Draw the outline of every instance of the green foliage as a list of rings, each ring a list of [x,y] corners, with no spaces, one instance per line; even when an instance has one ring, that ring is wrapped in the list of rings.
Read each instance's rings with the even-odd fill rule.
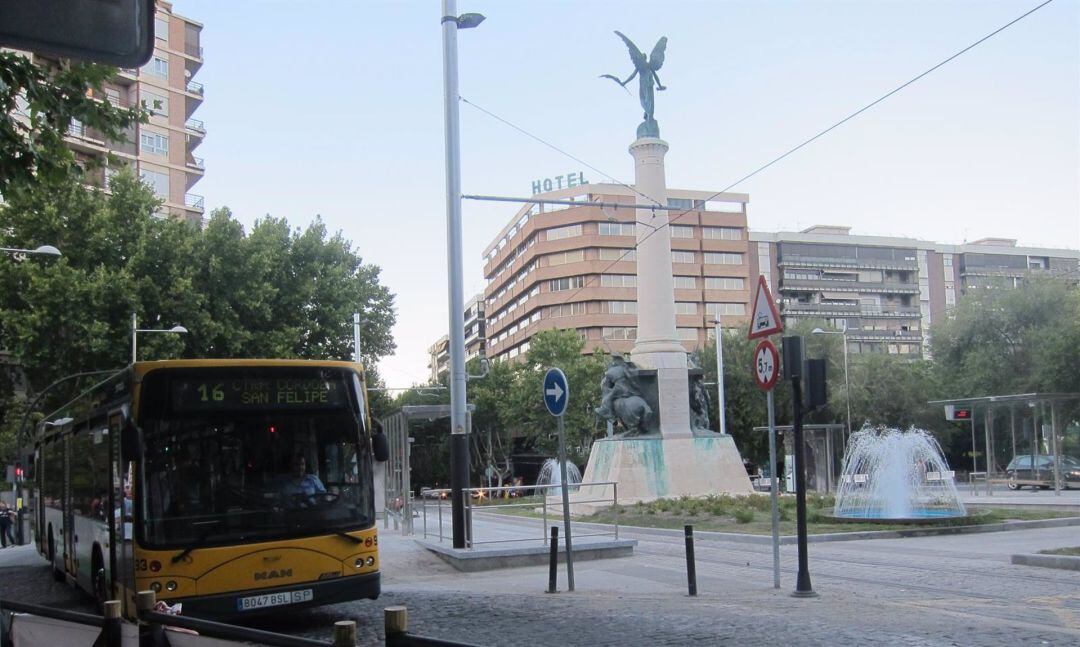
[[[104,83],[116,74],[116,68],[94,64],[74,62],[64,63],[53,69],[34,64],[23,54],[12,52],[0,52],[0,175],[0,193],[7,198],[18,190],[32,190],[35,185],[59,183],[83,176],[71,150],[65,145],[64,138],[74,120],[100,134],[102,139],[116,142],[125,139],[125,131],[136,122],[145,120],[146,114],[138,108],[122,109],[101,100],[104,96]]]
[[[754,510],[749,507],[739,507],[734,510],[734,517],[737,523],[744,524],[752,522],[756,516]]]
[[[352,312],[361,304],[361,354],[373,360],[392,351],[393,295],[379,283],[379,268],[365,264],[340,235],[329,235],[319,219],[303,230],[294,230],[282,219],[262,218],[247,233],[225,208],[214,213],[205,229],[174,219],[153,218],[158,203],[151,190],[125,171],[113,176],[109,194],[83,186],[75,180],[13,192],[0,209],[0,239],[5,247],[31,248],[46,241],[59,247],[64,255],[58,258],[0,259],[0,335],[0,348],[7,348],[25,372],[32,393],[60,377],[81,371],[124,367],[131,358],[131,312],[137,312],[140,327],[166,328],[179,323],[191,331],[186,335],[141,335],[139,341],[139,359],[211,357],[266,357],[343,359],[352,357]],[[62,390],[40,405],[45,412],[71,394]],[[5,428],[16,423],[10,415],[3,418]],[[378,384],[378,374],[371,369],[369,379]],[[11,399],[11,389],[5,389],[0,398]]]

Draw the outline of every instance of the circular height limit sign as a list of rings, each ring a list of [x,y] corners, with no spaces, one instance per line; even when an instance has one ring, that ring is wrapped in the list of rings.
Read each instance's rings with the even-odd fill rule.
[[[768,339],[760,341],[754,352],[754,364],[753,368],[755,380],[760,389],[767,391],[772,390],[777,380],[779,371],[779,358],[777,349]]]

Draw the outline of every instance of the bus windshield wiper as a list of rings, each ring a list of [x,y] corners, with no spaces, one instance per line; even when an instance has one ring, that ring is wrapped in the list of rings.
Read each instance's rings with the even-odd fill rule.
[[[349,540],[356,544],[360,544],[365,541],[361,538],[353,536],[343,531],[338,530],[333,532],[339,536]]]
[[[179,562],[189,555],[194,550],[203,546],[212,534],[212,527],[221,522],[216,520],[192,523],[192,525],[207,525],[212,526],[203,531],[196,540],[187,546],[179,553],[171,558],[171,563],[175,564]]]

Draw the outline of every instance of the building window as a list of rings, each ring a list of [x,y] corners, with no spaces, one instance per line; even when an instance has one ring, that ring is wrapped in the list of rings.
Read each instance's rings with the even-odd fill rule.
[[[601,222],[599,225],[599,235],[606,236],[634,236],[636,231],[636,227],[635,223],[607,222]]]
[[[167,20],[160,18],[155,18],[155,37],[168,43],[169,37],[169,26]]]
[[[701,200],[697,200],[681,198],[668,198],[668,207],[676,209],[688,210],[695,209],[703,209],[705,206],[705,202]]]
[[[143,108],[155,115],[164,116],[168,116],[169,112],[169,101],[167,96],[145,90],[141,90],[141,101]]]
[[[672,262],[677,263],[695,263],[695,255],[692,251],[676,250],[672,250],[671,254],[672,256]]]
[[[584,287],[584,276],[575,276],[573,277],[565,277],[551,280],[549,291],[551,292],[562,291]]]
[[[746,306],[742,303],[708,303],[706,306],[706,313],[714,317],[718,315],[743,316],[746,314]]]
[[[606,340],[636,340],[636,327],[602,327],[602,337]]]
[[[567,263],[578,262],[584,260],[584,253],[582,249],[558,253],[547,255],[548,266],[562,265]]]
[[[609,248],[599,248],[599,260],[624,261],[636,261],[636,249]]]
[[[743,256],[741,253],[719,252],[704,252],[704,263],[709,264],[732,265],[739,265],[743,264]]]
[[[741,290],[745,289],[745,283],[743,278],[735,277],[705,277],[705,288],[716,290]]]
[[[168,63],[167,59],[155,56],[142,68],[144,72],[150,75],[156,76],[162,79],[168,79]]]
[[[169,195],[169,174],[145,169],[140,170],[140,179],[151,188],[157,196],[168,199]]]
[[[680,340],[689,341],[698,341],[698,329],[696,328],[679,327],[677,330],[677,334]]]
[[[604,274],[601,277],[601,287],[632,288],[636,287],[636,275]]]
[[[169,151],[169,141],[167,136],[144,130],[140,135],[141,148],[142,152],[160,155],[167,156]]]
[[[551,241],[574,237],[582,235],[582,226],[578,224],[548,229],[546,231],[546,240]]]
[[[110,88],[106,88],[105,91],[106,101],[114,107],[123,107],[121,104],[120,93],[118,89]]]
[[[611,314],[637,314],[637,303],[634,301],[611,301],[607,303],[608,307],[608,312]]]
[[[675,305],[676,314],[687,315],[696,315],[698,312],[698,304],[695,302],[676,302]]]
[[[692,226],[680,225],[669,225],[670,235],[671,238],[687,238],[692,239],[694,236],[694,229]]]
[[[584,302],[575,302],[552,306],[548,308],[548,318],[569,316],[585,314],[586,308]]]
[[[703,237],[707,239],[730,240],[742,240],[742,231],[740,228],[726,227],[703,227]]]
[[[696,277],[690,276],[674,276],[673,278],[674,288],[679,289],[696,289],[697,285],[696,281]]]

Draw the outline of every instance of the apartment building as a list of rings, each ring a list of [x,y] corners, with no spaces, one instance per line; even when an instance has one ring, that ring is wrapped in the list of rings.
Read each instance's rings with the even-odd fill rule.
[[[966,291],[982,287],[1014,288],[1033,275],[1052,276],[1077,283],[1080,279],[1080,254],[1077,250],[1018,247],[1015,239],[988,238],[957,246],[907,238],[850,235],[850,227],[816,226],[797,232],[751,232],[751,271],[765,274],[787,324],[803,319],[821,319],[837,329],[847,330],[848,350],[853,353],[874,352],[920,356],[928,352],[930,326],[945,317]]]
[[[630,352],[635,342],[637,308],[635,247],[638,235],[648,235],[636,230],[634,206],[638,197],[632,188],[615,184],[585,184],[537,194],[534,198],[584,203],[580,205],[527,205],[519,209],[484,251],[485,300],[487,320],[487,357],[494,359],[512,359],[528,351],[531,339],[537,332],[555,328],[576,330],[585,342],[586,353],[600,347],[609,352]],[[688,351],[700,346],[714,333],[714,319],[720,315],[724,326],[746,326],[751,287],[745,194],[668,189],[669,206],[680,208],[669,213],[678,334]],[[617,205],[606,207],[589,205],[599,202]]]
[[[486,333],[485,302],[483,294],[477,294],[464,305],[464,327],[466,358],[466,362],[470,361],[475,358],[486,357]],[[449,337],[444,335],[428,348],[429,358],[428,368],[430,382],[437,382],[441,375],[447,374],[449,370]]]
[[[164,200],[160,214],[196,221],[201,220],[204,210],[203,198],[191,191],[204,174],[204,162],[194,153],[206,135],[204,123],[193,116],[203,102],[204,88],[195,78],[203,63],[203,55],[200,43],[201,24],[173,12],[171,3],[158,1],[155,19],[155,48],[151,60],[140,69],[120,69],[116,78],[105,86],[101,99],[119,107],[141,105],[151,113],[148,124],[134,124],[125,134],[125,141],[106,141],[100,133],[77,121],[72,123],[65,139],[78,159],[104,161],[111,152],[117,163],[96,165],[88,171],[87,183],[107,189],[109,177],[118,171],[120,165],[129,167]],[[48,55],[30,54],[33,60],[55,65],[56,60]]]

